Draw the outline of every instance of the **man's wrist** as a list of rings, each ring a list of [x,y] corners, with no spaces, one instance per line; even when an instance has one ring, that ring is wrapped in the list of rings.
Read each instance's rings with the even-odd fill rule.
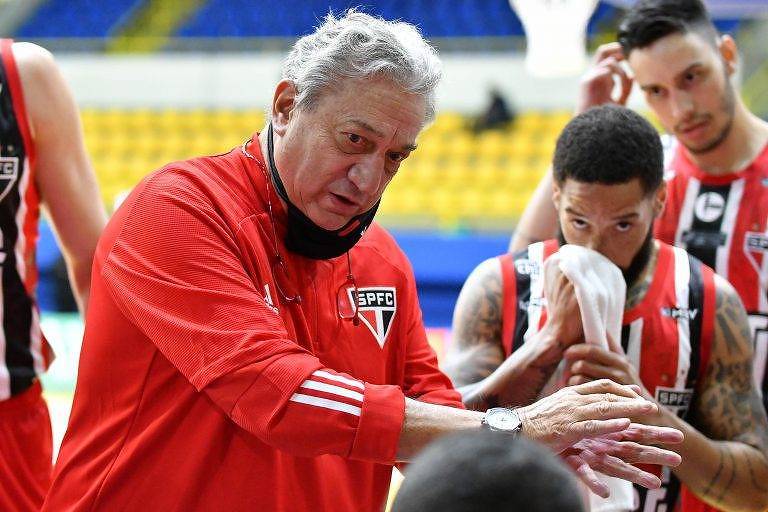
[[[522,418],[519,414],[517,409],[500,407],[495,407],[487,410],[481,422],[481,427],[486,430],[499,433],[513,437],[518,437],[522,432],[523,425]]]
[[[550,325],[545,325],[540,332],[540,339],[532,346],[537,349],[534,360],[537,366],[558,363],[562,360],[564,351],[566,347],[557,334],[557,330]]]

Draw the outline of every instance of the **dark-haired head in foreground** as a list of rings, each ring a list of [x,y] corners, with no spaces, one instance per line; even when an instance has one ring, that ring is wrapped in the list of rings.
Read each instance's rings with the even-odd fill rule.
[[[575,479],[561,461],[543,447],[523,438],[513,439],[493,432],[476,432],[445,437],[430,445],[407,469],[406,476],[393,505],[391,512],[580,512],[584,510]]]
[[[601,253],[621,268],[628,286],[632,285],[646,267],[652,252],[652,224],[662,209],[666,195],[663,183],[663,151],[658,133],[643,117],[629,109],[612,104],[593,108],[577,116],[568,123],[558,138],[553,163],[554,188],[553,200],[557,209],[562,242],[588,247]]]

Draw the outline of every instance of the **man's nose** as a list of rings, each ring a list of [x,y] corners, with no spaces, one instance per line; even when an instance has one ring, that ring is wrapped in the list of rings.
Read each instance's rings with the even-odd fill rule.
[[[604,237],[599,234],[594,234],[587,239],[585,246],[586,247],[597,252],[601,252],[600,249],[602,248],[603,242]]]
[[[351,167],[348,173],[348,178],[356,187],[361,193],[369,195],[375,193],[379,188],[384,170],[384,165],[376,155],[368,155],[367,157],[360,160]]]
[[[671,96],[671,104],[673,117],[677,122],[687,120],[695,111],[695,105],[692,97],[688,92],[682,91],[674,91]]]

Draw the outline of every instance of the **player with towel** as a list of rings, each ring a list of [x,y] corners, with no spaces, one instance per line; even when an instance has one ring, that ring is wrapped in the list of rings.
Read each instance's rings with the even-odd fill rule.
[[[680,429],[686,435],[683,443],[672,448],[682,456],[683,463],[672,471],[656,471],[664,485],[650,492],[635,486],[634,510],[655,510],[664,503],[672,511],[678,499],[680,480],[707,503],[728,510],[764,510],[768,505],[768,461],[766,457],[768,423],[751,375],[752,350],[746,313],[733,287],[684,250],[659,242],[652,237],[652,224],[663,208],[666,193],[663,181],[663,151],[656,131],[642,117],[621,106],[601,106],[576,116],[559,136],[553,161],[554,177],[553,196],[560,227],[559,239],[532,244],[522,251],[487,260],[474,271],[463,288],[454,315],[454,343],[445,368],[470,408],[482,410],[495,406],[521,406],[535,401],[563,361],[562,386],[604,378],[641,387],[642,394],[662,406],[655,423]],[[616,276],[623,275],[627,290],[620,330],[615,324],[615,291],[623,289]],[[606,258],[621,271],[595,270],[594,265],[606,265]]]

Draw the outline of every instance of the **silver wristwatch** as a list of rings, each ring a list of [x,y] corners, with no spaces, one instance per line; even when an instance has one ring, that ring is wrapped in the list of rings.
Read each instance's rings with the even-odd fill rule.
[[[503,433],[515,437],[519,436],[522,431],[522,422],[517,412],[513,409],[500,407],[488,409],[481,423],[482,427],[490,431]]]

